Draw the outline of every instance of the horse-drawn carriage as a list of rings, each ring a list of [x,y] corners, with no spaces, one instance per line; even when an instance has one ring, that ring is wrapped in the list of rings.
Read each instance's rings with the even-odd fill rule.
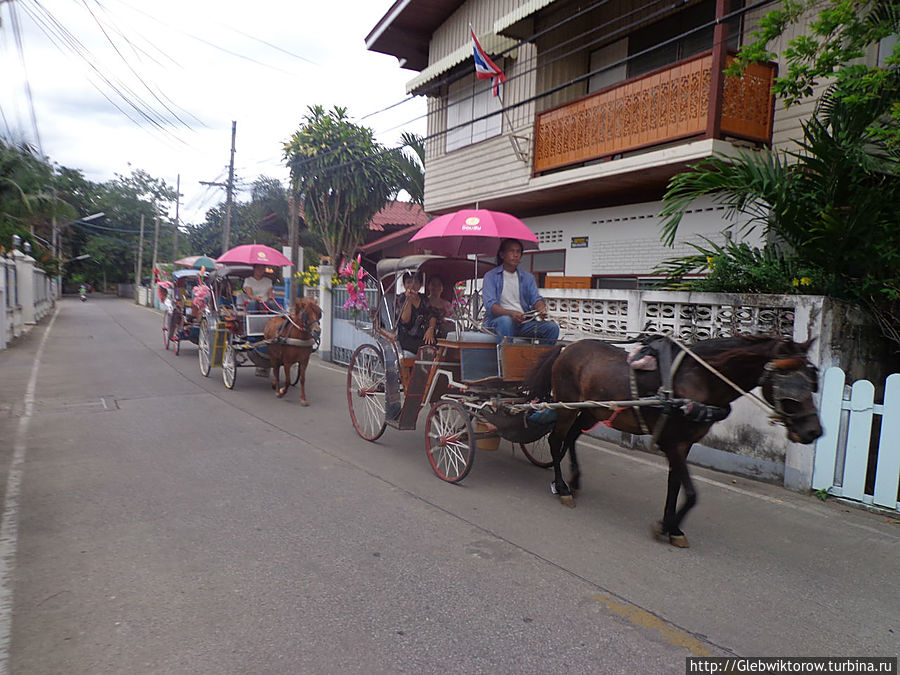
[[[521,381],[540,355],[552,347],[524,339],[498,344],[494,335],[479,328],[475,303],[454,297],[455,284],[467,281],[472,295],[475,281],[494,265],[481,261],[425,255],[416,255],[378,261],[376,273],[380,299],[372,329],[373,343],[360,345],[351,356],[347,379],[347,395],[351,421],[360,436],[372,442],[380,437],[388,426],[401,430],[415,430],[420,411],[427,406],[426,429],[426,454],[435,473],[447,482],[460,482],[471,470],[476,450],[497,450],[501,437],[516,444],[533,464],[546,468],[552,463],[545,437],[551,426],[530,421],[527,415],[510,412],[510,405],[524,402]],[[416,355],[402,350],[396,336],[395,287],[404,273],[422,274],[426,282],[431,275],[443,279],[445,297],[465,309],[450,319],[454,329],[431,345],[422,346]]]
[[[688,546],[680,525],[697,498],[686,461],[690,447],[730,413],[730,402],[747,395],[776,421],[785,425],[790,441],[809,444],[822,434],[812,393],[816,391],[818,374],[806,355],[808,344],[776,336],[735,336],[708,340],[689,347],[669,335],[647,336],[628,359],[620,343],[585,339],[571,344],[544,345],[525,340],[500,343],[465,316],[457,317],[456,330],[411,354],[402,352],[396,338],[393,297],[398,277],[406,271],[442,276],[447,289],[462,280],[477,280],[490,265],[465,259],[430,256],[412,256],[378,262],[379,305],[373,328],[373,343],[359,346],[351,356],[347,378],[347,396],[351,420],[360,437],[375,442],[389,426],[402,430],[414,430],[421,409],[427,406],[425,452],[435,473],[446,482],[460,482],[472,468],[475,450],[496,449],[499,437],[517,444],[535,465],[555,468],[551,489],[567,506],[573,506],[580,479],[574,443],[585,430],[600,422],[628,434],[648,435],[668,459],[670,471],[663,519],[653,527],[658,536],[677,546]],[[572,469],[569,482],[564,481],[559,464],[568,451]],[[680,489],[687,495],[683,506],[676,508]],[[758,384],[763,397],[750,393]]]
[[[190,269],[173,271],[171,282],[166,282],[168,296],[163,317],[163,330],[164,344],[167,351],[171,346],[176,356],[180,354],[181,340],[188,340],[197,345],[199,341],[201,319],[204,312],[203,307],[199,304],[194,305],[193,292],[196,287],[203,282],[208,273],[204,270]]]
[[[207,313],[201,320],[198,339],[200,372],[207,377],[212,367],[222,367],[224,386],[234,389],[238,367],[255,366],[257,376],[268,377],[274,374],[277,382],[278,368],[273,366],[270,350],[274,345],[276,349],[286,346],[304,347],[312,351],[317,347],[317,318],[313,320],[295,319],[283,310],[275,299],[264,303],[257,309],[248,309],[242,290],[245,279],[253,274],[253,265],[227,264],[216,269],[207,280],[211,293]],[[301,381],[306,364],[294,362],[286,379],[285,390],[289,379],[291,386]],[[266,336],[267,325],[276,327],[283,335]],[[305,403],[305,396],[301,391],[301,400]],[[297,338],[302,332],[305,337]]]

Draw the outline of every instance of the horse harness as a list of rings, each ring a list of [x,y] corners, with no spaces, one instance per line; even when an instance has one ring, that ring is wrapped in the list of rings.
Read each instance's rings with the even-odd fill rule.
[[[265,341],[269,344],[291,346],[298,347],[312,347],[315,343],[314,326],[319,322],[315,320],[310,321],[308,314],[305,311],[300,314],[301,325],[297,324],[290,315],[284,313],[282,323],[279,329],[277,336],[273,339]],[[290,326],[297,328],[301,334],[305,333],[311,336],[308,338],[289,338]]]
[[[764,367],[763,374],[757,384],[765,391],[770,392],[771,403],[743,389],[707,363],[686,346],[668,335],[649,340],[642,351],[646,351],[656,356],[661,383],[654,397],[658,400],[662,413],[652,433],[652,444],[655,444],[669,418],[674,414],[678,414],[688,421],[702,423],[713,423],[725,419],[731,411],[730,404],[722,407],[674,398],[673,379],[687,354],[737,391],[765,408],[774,420],[782,423],[789,422],[815,415],[816,411],[796,412],[785,409],[784,404],[787,400],[798,404],[809,391],[818,392],[818,369],[806,360],[800,365],[796,357],[772,359]],[[635,369],[628,369],[632,398],[640,399]],[[650,430],[639,407],[632,407],[643,434],[651,434]],[[678,353],[672,354],[677,347]]]

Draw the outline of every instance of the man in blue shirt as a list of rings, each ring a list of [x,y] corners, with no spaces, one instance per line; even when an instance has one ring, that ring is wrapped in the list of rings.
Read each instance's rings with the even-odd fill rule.
[[[505,239],[501,242],[497,257],[498,267],[487,272],[483,278],[482,297],[486,312],[485,325],[496,333],[498,342],[512,336],[524,336],[540,338],[542,342],[549,343],[558,338],[560,328],[556,323],[548,321],[526,320],[524,314],[535,310],[545,319],[547,315],[546,304],[539,293],[534,276],[528,272],[517,269],[522,257],[523,247],[518,239]]]

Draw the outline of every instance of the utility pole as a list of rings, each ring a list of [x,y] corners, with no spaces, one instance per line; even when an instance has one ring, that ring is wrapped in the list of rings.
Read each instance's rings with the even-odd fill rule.
[[[224,230],[223,235],[223,244],[222,253],[224,254],[230,247],[230,234],[233,194],[234,170],[235,141],[236,133],[236,121],[232,121],[231,144],[229,171],[226,191],[226,213]]]
[[[296,191],[294,188],[293,180],[291,177],[289,187],[289,236],[290,256],[292,275],[294,275],[302,271],[298,269],[299,255],[298,218],[298,207],[296,197]],[[290,291],[289,302],[288,306],[292,308],[297,297],[297,288],[299,281],[293,276],[291,277],[289,287]]]
[[[173,251],[172,260],[173,262],[179,258],[178,251],[179,219],[180,195],[180,172],[177,176],[176,197],[176,206],[175,223],[173,239]]]
[[[139,296],[141,284],[142,271],[143,255],[144,227],[144,216],[142,213],[140,224],[140,234],[139,245],[135,283],[135,299],[136,303],[139,302]]]
[[[230,247],[230,236],[231,220],[234,185],[234,159],[235,149],[236,121],[232,121],[231,151],[230,156],[228,182],[222,183],[207,181],[199,181],[200,184],[226,188],[226,210],[225,219],[222,236],[222,249],[221,253],[224,254]]]
[[[157,213],[155,216],[155,229],[153,253],[153,270],[154,280],[153,285],[155,290],[156,283],[157,273],[158,236],[159,232],[159,217]],[[155,210],[155,200],[154,203],[154,212]]]

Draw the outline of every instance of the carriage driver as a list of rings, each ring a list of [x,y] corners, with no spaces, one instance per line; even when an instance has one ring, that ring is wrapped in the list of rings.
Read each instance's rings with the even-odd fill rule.
[[[260,309],[260,305],[266,301],[274,298],[274,291],[272,279],[265,275],[266,270],[265,265],[258,264],[253,266],[253,271],[252,276],[246,278],[244,282],[243,291],[248,297],[250,301],[247,307],[251,311]]]
[[[486,273],[483,280],[482,297],[486,312],[485,326],[491,329],[497,336],[498,343],[507,338],[517,336],[538,337],[542,343],[550,343],[558,338],[560,328],[556,323],[549,321],[526,320],[525,312],[537,311],[544,320],[547,316],[546,303],[539,293],[534,276],[529,272],[517,269],[522,257],[523,246],[518,239],[504,239],[500,245],[497,256],[498,266]]]

